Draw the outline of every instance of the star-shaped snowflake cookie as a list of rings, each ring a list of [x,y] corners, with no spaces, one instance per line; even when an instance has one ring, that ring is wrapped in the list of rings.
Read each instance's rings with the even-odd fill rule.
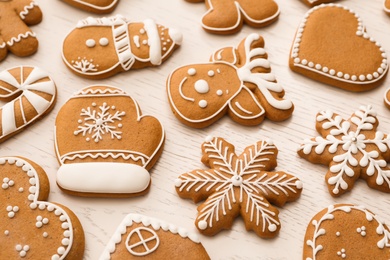
[[[238,215],[242,216],[247,230],[252,230],[261,237],[268,238],[275,237],[280,229],[281,225],[278,216],[278,210],[270,204],[282,206],[287,202],[297,200],[302,190],[302,182],[296,177],[284,172],[269,172],[277,166],[276,158],[278,151],[271,141],[259,141],[253,145],[247,147],[241,155],[237,156],[233,145],[218,137],[214,138],[208,137],[202,145],[202,162],[211,169],[205,170],[198,169],[181,175],[175,182],[176,190],[180,197],[193,199],[194,203],[205,200],[198,208],[198,215],[195,222],[197,228],[204,235],[214,235],[224,229],[229,229]]]
[[[341,116],[330,111],[323,111],[318,114],[316,120],[316,128],[320,135],[314,138],[304,140],[304,144],[298,149],[298,154],[302,157],[313,163],[317,163],[328,165],[329,169],[325,177],[328,188],[331,195],[337,197],[352,189],[355,181],[359,178],[365,179],[369,187],[385,192],[390,192],[390,168],[386,165],[390,160],[390,149],[389,151],[390,140],[388,136],[381,131],[377,131],[377,127],[379,123],[376,117],[376,113],[371,106],[361,106],[347,121],[343,120]]]

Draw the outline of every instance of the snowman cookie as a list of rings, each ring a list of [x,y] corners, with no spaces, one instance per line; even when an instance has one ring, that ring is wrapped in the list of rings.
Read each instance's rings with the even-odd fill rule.
[[[119,0],[62,0],[65,2],[75,7],[86,11],[95,13],[99,14],[103,14],[110,13],[115,9],[119,2]]]
[[[167,80],[167,94],[174,115],[183,123],[192,127],[199,128],[208,127],[227,113],[234,121],[244,125],[258,125],[266,118],[275,121],[281,121],[290,117],[294,109],[293,102],[283,99],[284,89],[271,71],[270,63],[267,59],[267,54],[264,49],[264,39],[257,34],[249,34],[237,47],[225,47],[215,52],[208,63],[191,64],[177,68],[170,74]]]
[[[142,22],[131,22],[119,15],[107,18],[94,18],[90,17],[84,20],[79,21],[75,29],[68,34],[64,41],[62,54],[64,62],[70,70],[80,76],[93,79],[100,79],[109,77],[121,72],[152,66],[157,66],[164,62],[182,42],[182,34],[174,29],[167,28],[161,25],[156,24],[153,20],[147,19]]]
[[[145,194],[149,189],[151,181],[149,171],[162,153],[165,135],[162,125],[156,118],[142,114],[138,104],[124,91],[116,87],[97,85],[85,88],[74,94],[60,110],[56,118],[55,133],[55,144],[57,156],[61,166],[57,173],[57,184],[64,191],[73,195],[101,197],[130,197]]]
[[[84,233],[81,224],[75,214],[67,208],[57,203],[52,203],[47,201],[50,189],[49,181],[44,170],[35,163],[25,158],[11,156],[9,157],[0,157],[0,180],[1,184],[0,191],[0,243],[1,247],[0,254],[0,259],[66,259],[79,260],[83,259],[84,249]]]
[[[350,259],[390,259],[390,233],[389,229],[379,217],[363,206],[347,204],[338,204],[336,205],[331,205],[314,216],[308,225],[304,241],[303,250],[303,259],[307,260]]]

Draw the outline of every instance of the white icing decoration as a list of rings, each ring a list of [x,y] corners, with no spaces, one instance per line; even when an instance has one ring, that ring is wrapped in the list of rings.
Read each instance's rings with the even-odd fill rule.
[[[208,76],[213,77],[215,74],[215,72],[211,70],[209,71],[208,72]]]
[[[128,236],[125,243],[127,249],[132,255],[137,256],[144,256],[148,255],[152,253],[158,248],[160,241],[158,236],[154,230],[150,228],[143,227],[140,227],[133,229]],[[134,243],[130,245],[130,240],[132,236],[136,236],[138,241],[139,238],[139,242]],[[148,233],[147,238],[144,238],[141,232],[146,232]],[[138,250],[136,251],[133,250],[133,248],[142,247],[141,252],[136,252],[141,249],[136,249]],[[151,249],[147,244],[151,242],[155,244],[153,246]]]
[[[90,72],[94,72],[98,70],[98,68],[97,70],[98,65],[93,64],[93,60],[82,59],[79,57],[77,61],[72,61],[72,64],[74,65],[71,65],[72,67],[80,72],[85,73]]]
[[[86,46],[90,48],[95,47],[96,43],[95,40],[92,39],[88,39],[86,42]]]
[[[140,44],[139,40],[139,36],[138,35],[134,35],[136,36],[133,36],[133,41],[136,47],[139,48],[141,47]]]
[[[182,98],[189,101],[194,102],[195,100],[196,99],[192,98],[185,96],[182,90],[183,87],[185,82],[187,79],[187,77],[185,77],[181,82],[179,85],[179,93]]]
[[[252,18],[247,14],[238,1],[234,1],[234,3],[236,7],[238,17],[237,18],[237,22],[233,25],[229,27],[213,27],[205,25],[203,22],[205,16],[214,11],[213,5],[212,4],[212,0],[206,0],[208,1],[207,6],[209,6],[209,8],[207,12],[203,15],[202,20],[202,27],[210,31],[217,31],[221,32],[226,31],[230,31],[234,30],[239,27],[242,22],[245,19],[240,16],[244,16],[246,21],[248,21],[252,24],[256,24],[259,25],[264,24],[273,20],[279,15],[280,11],[279,7],[277,6],[278,10],[273,14],[270,16],[265,17],[264,19],[258,20]],[[260,4],[254,4],[256,6]]]
[[[189,69],[188,70],[188,75],[193,76],[196,74],[196,69],[195,68],[191,68]]]
[[[338,194],[341,190],[348,190],[348,185],[344,178],[352,178],[355,174],[353,167],[358,166],[365,171],[369,178],[375,178],[376,185],[381,185],[385,182],[390,188],[390,174],[387,168],[387,164],[382,155],[388,151],[390,141],[389,137],[377,130],[374,137],[367,137],[360,132],[374,129],[374,125],[377,121],[375,112],[372,106],[361,106],[354,114],[351,119],[351,123],[344,121],[339,115],[335,116],[332,111],[321,111],[317,117],[317,122],[322,122],[322,127],[324,130],[331,129],[330,134],[324,138],[318,135],[314,140],[306,139],[303,144],[299,149],[305,154],[309,154],[313,151],[318,155],[322,154],[326,151],[333,155],[330,171],[334,176],[328,179],[328,184],[334,185],[333,193]],[[377,148],[379,153],[371,148],[366,151],[366,146],[373,146]],[[337,155],[335,153],[339,151]]]
[[[19,13],[19,17],[20,16],[23,21],[29,13],[31,9],[33,9],[37,6],[39,5],[35,2],[33,1],[28,5],[24,6],[23,10]]]
[[[147,19],[143,21],[144,25],[144,28],[148,36],[148,44],[150,48],[149,52],[150,62],[154,65],[159,65],[162,63],[161,44],[158,31],[156,24],[153,20],[149,19]]]
[[[125,116],[125,111],[115,111],[115,115],[110,112],[111,107],[104,101],[103,105],[99,106],[99,110],[92,109],[88,106],[86,109],[82,109],[80,115],[83,119],[84,125],[78,126],[78,130],[74,130],[74,135],[82,134],[82,136],[86,136],[88,134],[93,134],[86,137],[92,137],[96,143],[103,139],[103,135],[109,134],[111,139],[116,139],[120,140],[122,132],[120,131],[116,131],[117,126],[115,121],[121,121],[123,116]]]
[[[104,10],[108,10],[112,8],[116,5],[119,0],[111,0],[113,1],[109,4],[104,6],[100,5],[96,5],[89,2],[90,1],[78,0],[73,0],[73,1],[94,9],[104,11]]]
[[[216,94],[219,96],[222,96],[223,95],[223,91],[221,90],[217,90]]]
[[[199,107],[204,108],[206,108],[208,104],[206,100],[200,100],[199,103]]]
[[[268,195],[270,193],[277,196],[282,193],[287,197],[295,193],[302,188],[301,184],[297,185],[297,178],[294,176],[289,176],[283,172],[275,173],[264,171],[260,171],[259,168],[267,167],[268,156],[276,156],[273,150],[277,148],[270,142],[262,141],[250,146],[251,152],[247,153],[242,159],[238,159],[233,152],[221,138],[215,138],[207,137],[202,147],[207,155],[214,160],[214,165],[218,165],[218,170],[196,170],[197,176],[191,173],[187,173],[179,177],[180,181],[177,181],[179,191],[193,192],[197,192],[201,189],[216,189],[202,205],[203,205],[196,220],[198,228],[202,230],[213,227],[214,221],[219,221],[219,215],[226,215],[228,211],[232,209],[234,203],[241,203],[242,210],[250,214],[249,221],[262,228],[262,232],[266,232],[266,229],[271,232],[275,232],[280,224],[275,213],[271,210],[272,206],[266,201],[262,194]]]
[[[10,232],[8,231],[10,230],[5,230],[4,233],[5,236],[8,236]]]
[[[365,28],[362,24],[360,16],[350,9],[346,7],[339,4],[322,4],[311,9],[307,12],[299,27],[299,33],[296,34],[295,39],[293,45],[294,47],[291,53],[291,58],[295,58],[294,61],[294,66],[302,68],[322,75],[336,80],[353,84],[371,84],[379,80],[384,76],[384,72],[388,70],[388,64],[386,60],[382,61],[382,63],[379,68],[382,72],[380,76],[374,78],[363,75],[359,75],[359,78],[355,75],[350,76],[350,74],[346,77],[338,76],[342,74],[336,74],[335,70],[326,68],[326,70],[323,69],[313,68],[307,65],[307,64],[311,62],[300,63],[299,53],[301,38],[308,20],[309,16],[313,14],[314,12],[323,8],[333,7],[342,9],[350,13],[356,17],[358,24],[356,35],[360,37],[363,37],[377,45],[379,50],[382,54],[382,58],[386,54],[383,48],[380,48],[380,44],[373,39],[368,37],[368,35],[364,32]],[[373,70],[372,74],[375,72]],[[359,81],[356,80],[359,79]]]
[[[105,45],[106,47],[109,43],[109,40],[105,37],[103,37],[99,39],[99,44],[104,47]]]
[[[8,189],[10,187],[14,186],[14,181],[9,179],[9,177],[8,179],[7,177],[3,179],[2,189]]]
[[[93,158],[91,159],[103,158],[107,158],[116,159],[120,157],[125,160],[132,160],[136,162],[140,160],[142,164],[142,165],[146,165],[151,159],[152,158],[148,156],[139,152],[126,150],[111,150],[113,151],[105,150],[87,150],[85,151],[80,151],[72,152],[62,155],[60,160],[62,164],[67,162],[65,161],[72,161],[76,159]]]
[[[312,257],[306,258],[309,260],[316,260],[316,256],[318,252],[322,250],[324,247],[317,243],[317,238],[326,234],[326,230],[320,227],[326,221],[332,221],[336,217],[332,214],[337,211],[341,211],[347,214],[355,210],[359,211],[365,214],[367,221],[371,222],[371,221],[375,220],[378,225],[375,232],[380,236],[384,236],[377,243],[378,248],[382,249],[385,247],[390,248],[390,232],[385,228],[383,223],[378,218],[378,217],[366,209],[362,206],[346,205],[338,206],[334,206],[332,205],[327,208],[327,211],[318,221],[313,219],[312,224],[315,228],[313,234],[313,238],[306,241],[306,245],[312,248]],[[340,249],[340,257],[345,252],[345,248],[343,252]]]
[[[17,43],[19,42],[23,39],[25,39],[29,37],[31,37],[35,38],[36,36],[36,34],[30,31],[25,32],[27,33],[22,34],[22,33],[15,37],[12,37],[8,42],[7,40],[7,44],[8,46],[12,46],[15,44],[13,43]]]
[[[206,80],[201,79],[196,81],[194,86],[195,90],[199,93],[204,94],[208,92],[209,92],[210,88]]]
[[[48,237],[48,233],[46,232],[45,232],[42,234],[44,238],[47,238]]]
[[[198,238],[197,234],[191,233],[186,230],[182,228],[179,228],[172,224],[167,223],[158,219],[152,218],[137,214],[128,214],[123,220],[118,227],[109,241],[102,254],[99,259],[102,260],[107,260],[111,259],[111,255],[115,252],[117,244],[119,244],[122,240],[122,236],[126,235],[126,229],[132,226],[134,223],[141,224],[150,231],[154,233],[160,230],[165,232],[169,232],[178,235],[184,239],[188,238],[189,239],[196,244],[200,243],[199,236]],[[129,233],[125,242],[127,248],[128,247],[127,242],[130,235]],[[157,238],[157,232],[156,235]]]

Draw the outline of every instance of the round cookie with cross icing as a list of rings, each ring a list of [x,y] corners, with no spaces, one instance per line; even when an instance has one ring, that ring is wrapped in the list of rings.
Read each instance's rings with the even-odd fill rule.
[[[211,169],[194,170],[180,175],[175,181],[176,190],[179,196],[183,198],[192,199],[195,203],[205,200],[197,207],[198,213],[194,224],[202,234],[210,236],[214,235],[225,229],[230,229],[235,218],[241,215],[244,221],[247,231],[252,230],[259,236],[263,238],[274,238],[282,227],[278,217],[279,211],[271,205],[282,206],[287,202],[294,201],[300,196],[303,187],[302,183],[297,177],[281,171],[272,171],[277,165],[276,159],[278,151],[274,144],[270,141],[259,141],[245,148],[241,155],[236,155],[234,146],[222,138],[207,137],[202,146],[202,162]]]
[[[332,205],[316,214],[309,223],[306,232],[303,248],[303,260],[354,259],[390,259],[390,231],[386,224],[379,217],[363,206],[347,204],[338,204]]]
[[[27,159],[20,157],[8,156],[10,157],[0,157],[0,180],[1,184],[0,191],[0,244],[3,245],[0,251],[0,259],[70,259],[79,260],[83,259],[84,249],[84,233],[81,225],[75,214],[71,210],[66,207],[56,203],[52,203],[47,201],[50,189],[50,185],[45,172],[39,165]]]
[[[95,13],[100,14],[105,14],[110,13],[115,9],[119,2],[119,0],[62,0],[65,2],[75,7],[86,11]]]
[[[64,41],[62,54],[64,62],[70,70],[80,76],[93,79],[100,79],[109,77],[121,72],[153,66],[158,66],[167,59],[182,42],[182,34],[177,30],[165,27],[156,23],[151,19],[147,19],[142,22],[131,22],[122,16],[118,15],[117,16],[105,18],[94,18],[90,17],[84,20],[79,21],[75,29],[68,34]]]

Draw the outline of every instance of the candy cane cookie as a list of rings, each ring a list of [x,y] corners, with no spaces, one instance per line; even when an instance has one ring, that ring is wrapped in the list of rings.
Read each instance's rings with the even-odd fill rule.
[[[8,102],[0,108],[0,142],[2,142],[19,132],[29,125],[49,112],[54,106],[56,98],[56,87],[54,81],[50,78],[46,72],[36,67],[26,66],[19,66],[0,72],[0,100],[3,101]]]

